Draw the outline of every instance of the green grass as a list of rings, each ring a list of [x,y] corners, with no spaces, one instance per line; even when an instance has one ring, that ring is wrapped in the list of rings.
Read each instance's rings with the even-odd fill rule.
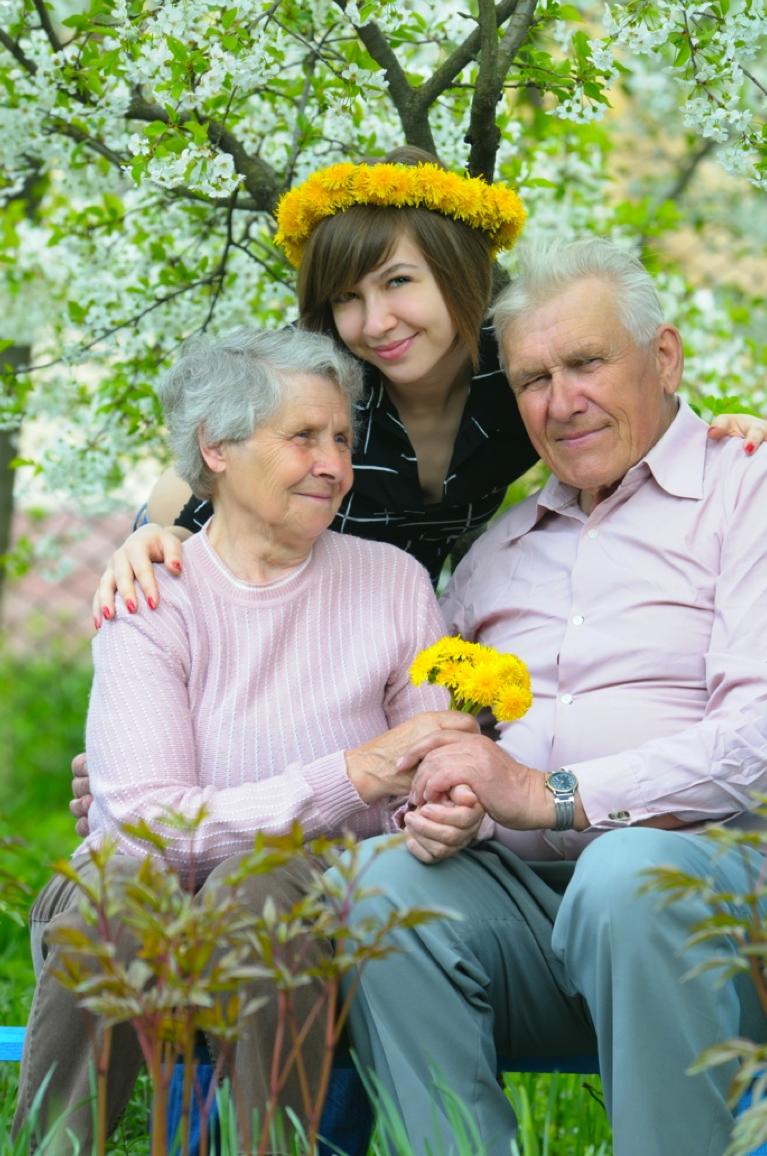
[[[90,674],[87,655],[78,660],[45,644],[49,658],[0,659],[0,750],[5,753],[0,766],[0,834],[21,836],[30,850],[17,859],[6,851],[4,866],[11,866],[33,894],[49,875],[51,861],[70,854],[78,842],[67,807],[70,796],[70,760],[82,747]],[[597,1078],[569,1075],[524,1075],[506,1076],[506,1088],[519,1120],[518,1151],[525,1156],[610,1156],[610,1127],[598,1098],[602,1091]],[[0,1022],[13,1025],[26,1022],[34,985],[26,928],[0,911]],[[146,1077],[141,1079],[109,1152],[117,1156],[146,1156],[148,1149],[149,1086]],[[16,1095],[18,1070],[16,1064],[0,1064],[0,1156],[27,1156],[10,1142],[10,1127]],[[382,1151],[374,1139],[371,1156]],[[402,1156],[407,1156],[408,1145],[401,1139]],[[477,1156],[468,1143],[465,1152]],[[456,1108],[458,1120],[463,1118],[462,1109]],[[471,1108],[465,1119],[471,1122]]]

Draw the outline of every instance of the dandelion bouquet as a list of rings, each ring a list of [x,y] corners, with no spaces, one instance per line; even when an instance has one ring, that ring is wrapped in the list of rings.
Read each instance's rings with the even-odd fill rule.
[[[410,667],[410,679],[416,686],[425,682],[445,686],[451,693],[451,708],[475,715],[485,708],[491,709],[498,722],[510,722],[521,718],[532,704],[529,672],[523,661],[514,655],[501,653],[493,648],[456,637],[447,636],[418,654]]]

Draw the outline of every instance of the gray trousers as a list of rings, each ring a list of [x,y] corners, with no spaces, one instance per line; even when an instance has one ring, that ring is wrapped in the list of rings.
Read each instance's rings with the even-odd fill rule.
[[[90,1069],[101,1031],[100,1024],[78,1006],[73,995],[53,975],[60,963],[61,949],[48,943],[47,929],[61,925],[91,932],[79,912],[80,894],[73,884],[58,876],[50,880],[37,899],[30,914],[33,945],[41,965],[25,1039],[13,1135],[29,1119],[32,1105],[49,1072],[50,1078],[39,1106],[39,1138],[58,1121],[57,1142],[45,1149],[52,1156],[71,1154],[73,1148],[66,1138],[66,1128],[80,1141],[82,1152],[90,1152],[93,1141],[93,1108]],[[264,1005],[241,1022],[231,1070],[244,1129],[243,1146],[250,1151],[249,1124],[254,1109],[261,1111],[266,1103],[278,1006],[271,983],[250,983],[246,989],[248,997],[267,999]],[[128,1023],[114,1027],[108,1075],[108,1131],[113,1131],[125,1109],[143,1061],[136,1034]],[[269,896],[280,911],[301,899],[312,876],[305,860],[301,859],[271,873],[253,876],[245,882],[247,904],[254,911],[260,911]],[[324,1049],[322,1014],[301,1049],[310,1087],[316,1088]],[[295,991],[298,1022],[302,1023],[320,992],[319,985],[310,984]],[[333,951],[330,942],[311,940],[301,966],[319,965]],[[209,876],[201,890],[226,887],[223,880],[240,862],[237,856],[224,861]],[[303,1116],[300,1085],[294,1074],[288,1081],[280,1103]],[[124,856],[114,856],[109,868],[122,877],[135,875],[140,861]],[[135,954],[136,945],[122,929],[119,952],[127,961]],[[79,868],[86,878],[94,873],[87,860]],[[34,1152],[39,1141],[34,1139],[29,1149]]]
[[[351,1020],[352,1044],[401,1115],[415,1154],[455,1152],[454,1130],[438,1088],[445,1085],[468,1108],[481,1136],[476,1156],[508,1156],[516,1126],[513,1112],[497,1081],[498,1057],[513,1061],[515,1055],[564,1055],[597,1050],[616,1156],[723,1156],[733,1121],[724,1099],[734,1070],[725,1066],[692,1077],[685,1072],[705,1047],[743,1032],[762,1039],[767,1025],[749,981],[721,985],[710,971],[683,982],[684,973],[707,957],[733,949],[726,939],[681,952],[692,923],[707,912],[693,901],[661,908],[657,895],[637,895],[644,868],[666,864],[713,878],[720,891],[747,887],[747,871],[739,855],[715,859],[712,842],[695,836],[637,828],[610,832],[592,843],[575,864],[526,864],[497,843],[482,844],[438,865],[424,866],[400,846],[367,865],[364,883],[382,892],[359,903],[352,918],[385,917],[394,906],[437,905],[460,913],[461,920],[442,920],[393,935],[399,951],[363,970]],[[761,857],[749,852],[751,870],[758,871]]]

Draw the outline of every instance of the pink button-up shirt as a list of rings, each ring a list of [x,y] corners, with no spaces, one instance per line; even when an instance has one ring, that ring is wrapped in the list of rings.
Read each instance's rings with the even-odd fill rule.
[[[575,771],[591,828],[583,833],[517,832],[497,827],[492,834],[526,857],[576,856],[586,843],[605,830],[671,813],[693,827],[741,815],[753,805],[752,792],[767,792],[767,448],[748,459],[739,440],[709,441],[704,423],[682,402],[673,424],[642,461],[631,468],[615,492],[587,516],[578,505],[578,492],[554,479],[494,524],[460,565],[442,600],[449,629],[522,657],[531,670],[534,704],[524,720],[500,726],[502,746],[521,762],[544,771],[565,766]]]

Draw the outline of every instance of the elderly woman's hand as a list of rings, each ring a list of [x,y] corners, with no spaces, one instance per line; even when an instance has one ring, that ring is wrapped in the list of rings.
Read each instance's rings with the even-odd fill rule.
[[[403,820],[408,837],[406,843],[410,852],[423,863],[430,864],[446,859],[474,841],[478,834],[485,812],[471,788],[463,784],[458,784],[442,800],[425,803],[406,813]]]
[[[444,731],[475,733],[479,729],[475,718],[467,714],[447,710],[438,712],[423,712],[362,745],[346,752],[347,773],[364,802],[370,805],[385,799],[409,794],[414,767],[402,770],[397,765],[413,747]]]
[[[167,529],[155,523],[149,523],[134,531],[113,554],[99,582],[92,604],[94,627],[98,629],[103,619],[111,619],[115,613],[115,591],[119,592],[130,614],[136,612],[138,604],[135,582],[140,584],[150,609],[155,609],[159,602],[159,593],[152,566],[152,562],[163,562],[170,574],[179,575],[182,569],[181,537],[187,537],[189,532],[179,528]]]

